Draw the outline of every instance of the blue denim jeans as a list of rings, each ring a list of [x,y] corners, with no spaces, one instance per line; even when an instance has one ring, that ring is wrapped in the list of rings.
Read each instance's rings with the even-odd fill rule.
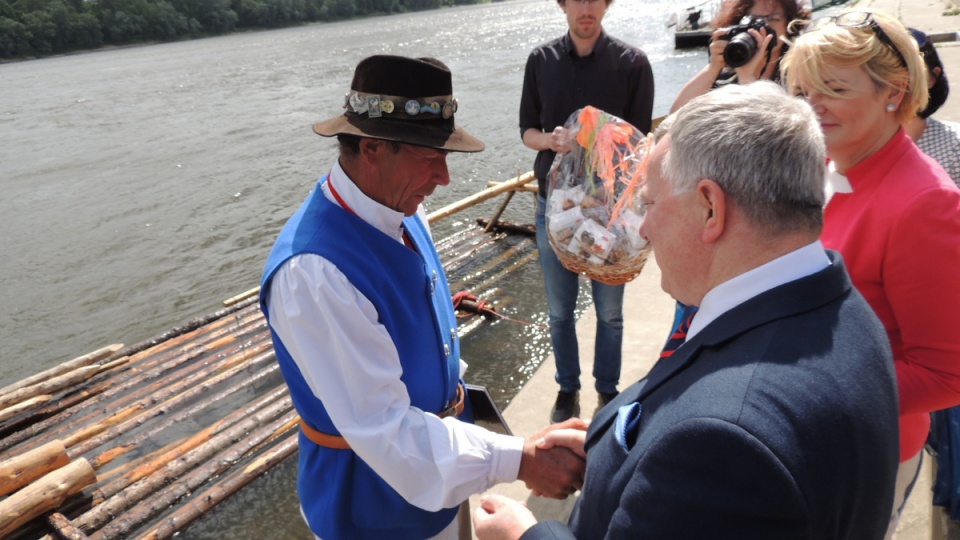
[[[538,195],[536,222],[536,238],[547,297],[551,340],[557,368],[555,378],[563,391],[580,390],[580,374],[578,340],[576,334],[575,308],[579,291],[579,274],[564,268],[550,245],[547,234],[544,213],[547,202]],[[623,305],[624,285],[608,285],[591,280],[592,295],[597,317],[593,375],[595,379],[595,387],[598,392],[611,393],[617,390],[621,371],[623,330]]]

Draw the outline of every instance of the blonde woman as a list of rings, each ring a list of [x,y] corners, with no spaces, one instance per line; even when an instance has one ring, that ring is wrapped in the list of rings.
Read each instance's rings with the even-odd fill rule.
[[[918,149],[901,125],[926,106],[928,98],[927,75],[915,41],[899,21],[879,12],[849,11],[815,20],[798,36],[781,63],[788,89],[811,103],[823,131],[832,173],[828,179],[834,193],[826,207],[822,243],[844,255],[853,281],[884,324],[893,349],[899,392],[901,455],[890,526],[887,537],[891,537],[917,473],[930,421],[930,412],[960,404],[960,333],[957,329],[956,307],[960,304],[960,281],[955,274],[960,265],[960,191],[941,167]]]

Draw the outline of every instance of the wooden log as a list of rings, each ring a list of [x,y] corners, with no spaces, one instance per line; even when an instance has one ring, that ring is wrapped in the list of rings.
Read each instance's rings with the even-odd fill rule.
[[[501,240],[506,236],[504,232],[494,236],[485,235],[479,243],[473,246],[468,250],[455,256],[449,258],[443,263],[444,271],[449,274],[454,272],[466,262],[474,258],[476,253],[484,248],[493,246],[497,241]]]
[[[272,375],[279,370],[279,364],[273,362],[267,367],[237,383],[209,397],[197,402],[188,408],[166,416],[163,422],[139,432],[134,436],[126,439],[120,444],[99,454],[91,462],[95,469],[99,469],[119,457],[137,448],[144,442],[151,440],[159,433],[178,423],[192,418],[201,412],[211,408],[228,397],[253,385]],[[273,358],[273,353],[270,351],[269,355]],[[98,441],[98,445],[103,443]]]
[[[455,213],[480,203],[488,199],[519,187],[536,179],[532,171],[506,181],[497,186],[485,189],[473,195],[433,212],[428,215],[428,222],[432,224]]]
[[[174,383],[169,383],[134,403],[112,413],[102,420],[89,425],[63,437],[64,442],[68,447],[79,446],[71,451],[76,454],[82,454],[112,439],[152,418],[166,413],[168,409],[168,401],[172,400],[172,404],[182,403],[197,396],[223,381],[238,374],[255,360],[259,363],[273,360],[272,343],[268,341],[262,341],[248,348],[243,348],[240,352],[220,359],[212,363],[208,367]],[[94,438],[92,443],[80,445],[80,443],[106,431],[116,426],[102,437]],[[149,407],[156,403],[160,405]]]
[[[0,451],[22,443],[21,451],[27,450],[51,439],[60,437],[62,433],[52,433],[53,429],[62,423],[72,426],[91,424],[107,410],[117,411],[169,385],[172,380],[180,380],[208,366],[193,361],[226,346],[233,346],[225,350],[228,354],[245,347],[245,342],[236,343],[242,336],[230,331],[260,331],[259,336],[266,340],[265,327],[266,323],[261,314],[257,311],[241,321],[236,328],[220,328],[183,352],[176,350],[166,351],[155,361],[151,359],[122,374],[115,376],[110,384],[99,393],[67,410],[0,439]],[[177,376],[171,375],[176,370]],[[48,432],[45,436],[39,433]],[[139,388],[131,391],[134,386]]]
[[[74,385],[87,379],[98,372],[98,366],[84,366],[67,373],[33,385],[28,387],[21,388],[0,397],[0,408],[5,408],[25,400],[39,395],[52,393]]]
[[[98,504],[104,499],[111,497],[134,482],[158,469],[174,456],[181,455],[207,441],[217,434],[246,419],[264,408],[288,395],[288,390],[285,384],[280,384],[274,389],[245,406],[234,411],[218,421],[188,437],[170,443],[154,452],[98,475],[101,486],[94,494],[94,501]],[[121,451],[115,448],[104,452],[107,454]],[[94,463],[105,458],[102,454],[94,459]]]
[[[4,451],[28,440],[44,430],[44,426],[37,426],[41,422],[48,421],[51,417],[77,406],[94,397],[111,387],[111,381],[103,380],[96,383],[65,395],[31,411],[30,414],[22,416],[4,425],[0,431],[0,451]]]
[[[168,342],[176,342],[175,338],[179,338],[209,324],[226,317],[231,314],[236,313],[255,304],[255,298],[248,298],[208,315],[196,317],[163,333],[120,350],[113,356],[132,356],[140,352]]]
[[[64,445],[59,439],[48,443],[27,453],[0,462],[0,496],[10,494],[33,481],[54,470],[62,467],[71,462]]]
[[[52,400],[53,396],[49,394],[42,394],[20,402],[0,411],[0,422],[13,418],[23,413],[31,410]]]
[[[481,230],[471,229],[472,234],[464,238],[458,243],[448,246],[443,252],[439,252],[441,256],[441,261],[445,267],[450,266],[453,261],[465,252],[475,249],[477,245],[484,244],[492,242],[491,235],[484,235]]]
[[[481,291],[501,282],[508,275],[524,267],[532,262],[538,257],[538,253],[535,249],[528,252],[505,267],[493,274],[479,273],[477,275],[484,275],[485,278],[472,284],[469,289]],[[462,282],[465,286],[468,279]]]
[[[104,364],[82,366],[27,387],[23,387],[0,397],[0,408],[12,408],[16,405],[40,396],[48,396],[47,402],[52,398],[52,394],[74,386],[99,373],[104,372],[124,364],[128,361],[130,357],[122,357]],[[7,417],[15,416],[15,414]]]
[[[0,428],[0,453],[27,441],[42,431],[36,424],[50,419],[51,417],[80,404],[110,387],[109,381],[100,381],[100,382],[64,396],[32,410],[29,414],[18,417]],[[27,451],[28,447],[20,450]]]
[[[257,298],[259,295],[260,287],[258,286],[223,301],[223,305],[228,307],[238,303],[239,302],[250,299],[256,296]]]
[[[112,482],[100,490],[113,490],[115,485],[119,484],[127,486],[73,521],[81,530],[97,530],[117,515],[159,488],[172,482],[183,474],[199,464],[204,462],[227,446],[245,438],[249,432],[278,416],[292,410],[292,401],[288,396],[220,433],[185,453],[179,447],[157,458],[157,462],[143,466],[153,469],[150,474],[143,476],[143,467],[139,467]],[[130,477],[141,477],[136,482],[129,483]]]
[[[454,242],[446,243],[443,247],[437,246],[437,250],[441,258],[441,262],[445,262],[452,257],[477,244],[477,243],[487,240],[481,231],[474,228],[466,227],[462,235]]]
[[[494,230],[498,230],[530,236],[535,236],[536,232],[535,224],[523,224],[505,220],[502,220],[497,222],[492,228]],[[477,218],[478,225],[485,228],[492,222],[484,218]]]
[[[492,269],[514,258],[519,253],[525,250],[529,250],[529,252],[524,258],[525,261],[529,260],[530,254],[536,255],[537,251],[531,248],[535,247],[532,240],[528,239],[524,239],[509,248],[497,257],[489,260],[471,271],[469,277],[450,284],[451,291],[457,291],[465,289],[475,288],[477,285],[468,286],[474,276],[485,276]],[[513,262],[510,266],[516,268],[520,268]]]
[[[490,231],[490,230],[497,222],[516,192],[517,191],[509,191],[495,213],[490,219],[488,224],[483,230],[484,234]]]
[[[254,306],[250,308],[246,317],[237,321],[222,319],[214,321],[207,326],[173,338],[152,349],[141,351],[129,357],[131,366],[122,374],[111,374],[109,384],[103,384],[106,374],[97,376],[85,387],[68,394],[64,399],[55,401],[51,406],[42,407],[33,413],[35,420],[26,425],[27,421],[9,423],[0,428],[0,452],[9,449],[63,423],[74,425],[90,422],[85,415],[90,411],[106,408],[103,404],[116,397],[126,395],[131,387],[164,376],[171,370],[201,355],[211,342],[233,334],[238,329],[247,325],[265,325],[262,315]],[[182,351],[175,348],[184,343],[188,344],[188,349]],[[45,441],[35,441],[34,446]],[[235,313],[239,317],[243,311]]]
[[[79,459],[44,476],[0,502],[0,538],[8,535],[24,524],[41,515],[60,506],[68,496],[81,492],[83,488],[96,482],[96,476],[93,467],[84,459]]]
[[[46,516],[47,523],[54,531],[55,536],[61,540],[86,540],[89,538],[67,518],[62,514],[58,512],[54,512]]]
[[[471,228],[463,228],[445,237],[437,240],[435,244],[437,251],[442,253],[445,250],[450,246],[455,245],[468,236],[476,233],[476,231]]]
[[[298,429],[298,415],[292,410],[284,416],[257,430],[192,470],[187,474],[159,490],[148,494],[134,506],[122,513],[114,516],[112,520],[90,536],[91,540],[110,540],[127,538],[130,532],[169,508],[173,504],[192,493],[215,477],[222,475],[267,440],[278,435],[278,431],[288,432],[292,429]]]
[[[91,364],[113,355],[118,351],[123,348],[123,344],[113,344],[76,358],[32,376],[26,378],[0,389],[0,397],[24,387],[31,386],[40,382],[73,370],[73,369]]]
[[[221,372],[209,377],[201,373],[193,380],[187,379],[164,390],[162,394],[148,396],[145,400],[156,405],[128,418],[120,423],[112,421],[104,427],[96,426],[98,430],[90,429],[83,432],[83,438],[70,436],[67,441],[73,455],[81,455],[119,437],[132,429],[137,428],[154,418],[167,414],[176,407],[189,402],[206,393],[225,381],[242,373],[247,369],[261,364],[274,361],[275,357],[270,343],[263,343],[226,360]]]
[[[528,183],[511,190],[513,192],[520,192],[539,193],[539,189],[538,185],[532,183]],[[488,181],[487,188],[500,186],[503,183],[499,181]]]
[[[157,526],[142,534],[139,540],[155,540],[168,539],[184,529],[215,506],[247,484],[293,454],[297,450],[298,440],[298,434],[293,434],[278,445],[272,448],[243,469],[226,477],[221,481],[200,493],[192,500],[165,517]]]

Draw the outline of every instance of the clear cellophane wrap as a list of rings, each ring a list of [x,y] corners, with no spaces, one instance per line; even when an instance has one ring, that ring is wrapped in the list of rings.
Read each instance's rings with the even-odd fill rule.
[[[638,193],[644,182],[649,153],[653,145],[652,136],[646,136],[628,122],[590,106],[574,112],[564,125],[569,137],[570,151],[557,155],[550,173],[545,214],[549,240],[561,263],[568,269],[605,283],[614,285],[626,283],[639,275],[649,254],[649,246],[639,232],[644,210]]]

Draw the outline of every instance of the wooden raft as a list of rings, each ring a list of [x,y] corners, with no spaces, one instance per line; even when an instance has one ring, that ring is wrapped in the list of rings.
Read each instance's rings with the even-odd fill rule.
[[[0,498],[0,538],[23,539],[151,539],[170,538],[269,469],[296,452],[299,420],[279,371],[266,322],[257,305],[257,288],[225,301],[226,308],[190,320],[155,337],[130,346],[110,345],[0,389]],[[505,276],[536,258],[535,241],[523,227],[497,224],[506,202],[481,227],[462,230],[436,243],[453,292],[469,288],[494,307],[509,302],[497,285]],[[533,177],[530,173],[492,186],[482,192],[429,215],[431,223],[497,195],[522,190]],[[484,321],[460,325],[461,338]],[[459,307],[470,311],[469,301]]]

